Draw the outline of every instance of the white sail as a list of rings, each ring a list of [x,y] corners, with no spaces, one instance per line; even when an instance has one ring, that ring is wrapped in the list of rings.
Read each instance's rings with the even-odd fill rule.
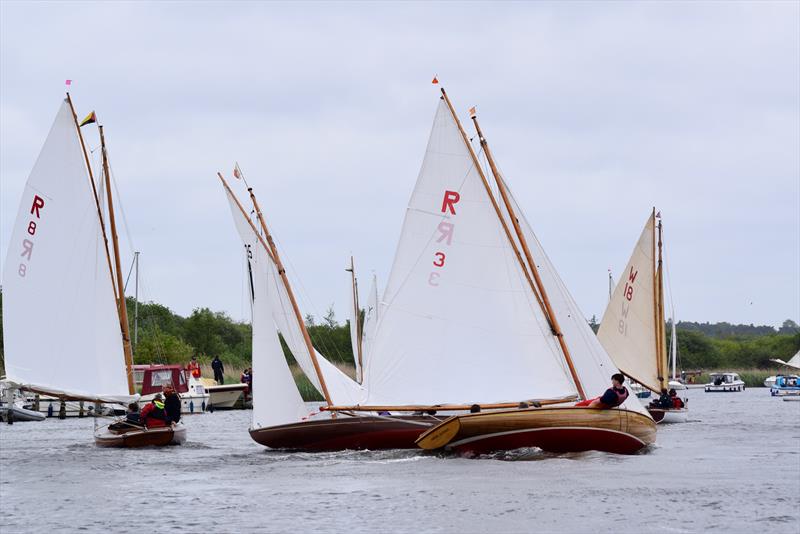
[[[98,213],[70,106],[64,100],[26,185],[6,257],[3,284],[3,318],[6,373],[10,381],[42,392],[78,398],[122,401],[129,399],[123,346],[112,278],[109,269]]]
[[[357,282],[355,277],[354,266],[351,257],[351,263],[349,271],[351,272],[350,304],[348,317],[352,351],[355,370],[356,381],[362,383],[363,373],[361,362],[363,359],[363,346],[359,334],[358,327],[360,319],[360,311],[359,307]],[[361,359],[358,354],[362,354]]]
[[[601,395],[611,386],[610,377],[619,370],[592,330],[574,299],[571,295],[545,251],[507,184],[505,186],[509,193],[512,206],[519,220],[522,231],[528,244],[552,308],[562,332],[574,366],[587,398],[591,398]],[[623,403],[623,407],[642,413],[647,413],[635,397]]]
[[[379,319],[377,280],[376,276],[373,274],[367,302],[364,312],[364,319],[362,327],[362,360],[366,367],[374,340]]]
[[[274,323],[300,367],[318,391],[322,393],[322,388],[306,345],[285,287],[278,273],[276,264],[270,259],[264,266],[266,278],[271,289],[269,303]],[[362,387],[317,352],[315,353],[332,400],[336,404],[357,404],[362,400],[363,392]],[[230,192],[226,188],[226,192],[237,229],[245,244],[249,243],[251,248],[260,248],[265,250],[249,223],[238,207]]]
[[[365,370],[368,404],[484,403],[568,396],[576,392],[556,341],[533,296],[446,102],[440,101],[423,164],[407,210],[397,251],[384,295],[381,317]]]
[[[799,351],[787,362],[780,359],[771,359],[771,361],[797,369],[800,369],[800,351]]]
[[[655,244],[655,218],[652,214],[648,219],[627,265],[620,278],[602,319],[597,337],[621,371],[652,390],[658,391],[662,388],[659,378],[658,358],[656,340],[656,307],[655,296],[656,276],[654,250]]]

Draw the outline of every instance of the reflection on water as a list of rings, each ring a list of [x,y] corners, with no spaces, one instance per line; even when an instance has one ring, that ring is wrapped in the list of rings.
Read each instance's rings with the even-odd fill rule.
[[[336,453],[289,453],[267,450],[248,438],[249,412],[221,412],[187,417],[188,441],[184,446],[153,450],[117,450],[94,447],[92,419],[51,420],[0,427],[0,529],[3,534],[57,530],[97,532],[155,532],[178,528],[223,532],[267,531],[402,532],[468,532],[492,530],[498,532],[590,532],[636,526],[651,532],[701,532],[724,525],[727,531],[800,532],[800,405],[771,398],[766,389],[749,389],[743,393],[707,394],[700,390],[689,390],[691,419],[687,424],[659,426],[657,444],[637,456],[619,456],[593,452],[556,455],[531,448],[468,459],[420,451],[348,451]]]

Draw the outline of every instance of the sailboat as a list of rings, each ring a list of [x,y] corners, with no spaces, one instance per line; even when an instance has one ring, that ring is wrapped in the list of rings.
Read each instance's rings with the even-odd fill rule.
[[[631,453],[655,441],[655,424],[638,402],[608,411],[574,407],[571,401],[602,392],[615,368],[600,346],[531,232],[526,234],[543,266],[540,284],[535,286],[530,268],[523,262],[519,246],[509,229],[516,216],[502,214],[448,98],[442,90],[423,164],[407,211],[392,269],[377,309],[379,316],[363,370],[363,384],[336,378],[310,344],[285,279],[285,272],[258,205],[250,190],[260,229],[250,220],[220,174],[249,260],[254,299],[253,312],[253,362],[266,360],[282,370],[285,396],[278,395],[278,384],[266,388],[269,400],[254,399],[253,439],[270,447],[311,450],[333,450],[345,448],[406,448],[415,446],[470,451],[538,444],[549,450],[605,450]],[[322,392],[326,403],[319,410],[331,413],[331,419],[304,416],[277,342],[276,329],[280,331],[307,376]],[[452,440],[442,440],[441,427],[484,431],[482,436],[452,434]],[[565,358],[563,336],[575,340],[575,359]],[[547,316],[546,307],[557,312],[565,333],[556,336],[554,315]],[[288,398],[294,399],[282,418],[273,407]],[[272,326],[260,300],[273,302]],[[542,304],[543,287],[553,292],[554,303]],[[264,330],[268,333],[270,348],[259,344]],[[449,415],[481,409],[481,414]],[[422,439],[436,429],[436,440]],[[522,400],[535,408],[518,409]],[[505,428],[498,435],[495,422]],[[484,423],[482,417],[497,415]]]
[[[230,206],[235,225],[244,245],[252,319],[252,371],[260,378],[253,392],[253,417],[249,433],[254,441],[270,448],[309,451],[332,451],[348,449],[380,449],[415,448],[414,441],[420,433],[442,419],[429,414],[403,415],[341,413],[332,417],[315,410],[310,412],[302,400],[284,356],[278,337],[279,331],[298,363],[315,388],[323,394],[327,407],[333,406],[334,399],[340,403],[352,404],[360,402],[364,395],[362,386],[347,376],[325,359],[312,345],[278,251],[252,189],[248,188],[257,221],[251,219],[223,176],[218,173]]]
[[[666,346],[663,291],[662,224],[654,208],[646,223],[629,261],[616,287],[601,321],[597,337],[614,362],[625,375],[658,394],[668,390],[668,364]],[[649,412],[657,422],[685,422],[688,412],[687,408],[649,408]],[[676,351],[675,330],[674,325],[672,347]]]
[[[108,162],[103,127],[99,126],[103,163],[103,182],[96,183],[71,99],[68,93],[61,105],[42,149],[26,184],[9,246],[4,273],[3,319],[7,383],[18,389],[67,400],[101,403],[125,403],[136,400],[131,364],[132,357]],[[133,440],[117,439],[114,444],[121,446],[149,445],[180,440],[180,431],[139,429]],[[84,123],[97,122],[93,112]],[[96,434],[96,443],[103,445],[100,434]]]
[[[554,452],[597,450],[618,453],[633,453],[655,442],[655,423],[632,396],[618,407],[608,410],[577,406],[570,400],[584,400],[603,394],[616,368],[600,345],[537,238],[496,165],[473,108],[470,113],[482,149],[494,177],[498,193],[505,211],[501,209],[446,93],[442,89],[442,98],[450,113],[454,140],[446,152],[458,155],[469,162],[469,172],[463,173],[459,194],[464,201],[463,217],[453,212],[448,224],[477,231],[478,225],[492,236],[493,241],[480,243],[468,234],[464,240],[485,247],[476,263],[484,268],[483,283],[514,297],[513,305],[505,309],[499,295],[488,293],[477,301],[495,320],[493,334],[486,339],[494,345],[487,354],[491,358],[478,361],[466,383],[477,382],[471,390],[472,398],[490,394],[520,400],[516,408],[488,411],[479,406],[471,414],[456,415],[421,435],[416,444],[425,449],[445,449],[461,453],[474,454],[525,447],[535,447]],[[484,371],[497,366],[500,362],[513,364],[504,374],[505,380],[483,375]],[[455,307],[464,303],[458,296],[465,283],[455,279]],[[453,358],[450,364],[467,366],[471,363]],[[484,207],[483,217],[478,218],[474,204]],[[514,346],[503,346],[510,340],[525,341]],[[515,281],[513,287],[503,287],[509,280]],[[487,325],[469,325],[485,331]],[[379,325],[378,344],[384,328]],[[382,323],[390,316],[386,311]],[[455,377],[457,383],[464,379]]]

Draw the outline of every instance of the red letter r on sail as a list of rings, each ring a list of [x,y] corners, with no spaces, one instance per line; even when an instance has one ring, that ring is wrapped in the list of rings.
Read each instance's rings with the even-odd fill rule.
[[[460,198],[460,194],[458,192],[446,190],[444,196],[441,212],[444,213],[449,210],[451,214],[455,215],[456,213],[454,205],[459,202]]]
[[[41,207],[42,209],[44,205],[44,200],[36,194],[34,197],[32,206],[30,212],[33,215],[35,212],[36,217],[40,219],[40,215],[39,211]]]

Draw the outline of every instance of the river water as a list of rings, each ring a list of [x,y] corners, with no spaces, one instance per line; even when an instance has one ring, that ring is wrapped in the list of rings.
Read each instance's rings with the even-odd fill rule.
[[[220,412],[186,417],[189,441],[182,447],[140,450],[101,449],[92,444],[93,419],[74,419],[0,425],[0,529],[1,533],[60,531],[108,532],[163,532],[177,528],[215,532],[555,532],[703,532],[712,528],[732,532],[800,532],[800,402],[784,402],[760,388],[738,393],[685,392],[689,399],[690,423],[659,426],[657,444],[641,455],[625,456],[596,453],[553,455],[530,449],[476,460],[412,451],[354,452],[304,454],[270,451],[252,441],[247,433],[250,411]]]

